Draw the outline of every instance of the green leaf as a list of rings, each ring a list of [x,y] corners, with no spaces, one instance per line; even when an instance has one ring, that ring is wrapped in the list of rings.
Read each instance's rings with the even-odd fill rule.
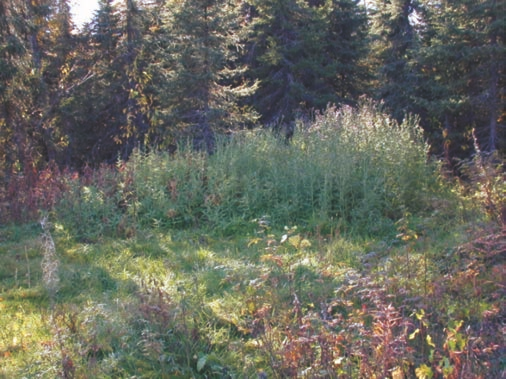
[[[200,372],[201,372],[206,364],[207,360],[207,355],[204,355],[200,357],[197,362],[197,371]]]

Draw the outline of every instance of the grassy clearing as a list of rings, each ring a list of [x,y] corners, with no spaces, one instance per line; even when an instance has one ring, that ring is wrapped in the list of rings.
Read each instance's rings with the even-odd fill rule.
[[[417,230],[423,237],[408,240],[407,233],[393,241],[376,240],[356,241],[341,236],[328,240],[308,238],[293,228],[273,230],[257,226],[259,233],[225,241],[211,237],[199,242],[202,231],[178,232],[173,235],[144,230],[135,239],[105,239],[96,245],[74,242],[55,223],[54,234],[60,263],[58,288],[53,305],[42,280],[40,248],[36,237],[2,244],[0,253],[12,270],[2,272],[0,360],[3,377],[203,377],[255,377],[261,370],[269,377],[359,377],[379,375],[390,377],[401,371],[407,377],[423,377],[422,371],[437,377],[452,377],[456,371],[483,377],[500,374],[504,364],[501,360],[504,338],[495,329],[504,313],[504,262],[494,249],[482,254],[467,248],[464,229],[457,236],[429,229]],[[495,246],[504,249],[504,235],[495,229]],[[27,252],[28,261],[17,258],[20,252]],[[462,260],[455,254],[470,254]]]
[[[55,207],[45,212],[51,224],[1,227],[0,232],[0,376],[7,378],[267,378],[487,378],[505,375],[503,320],[505,316],[506,232],[501,222],[504,182],[500,166],[487,171],[482,161],[477,168],[480,181],[462,191],[460,186],[443,184],[436,166],[426,162],[426,147],[413,119],[400,126],[366,104],[361,111],[329,109],[310,125],[301,125],[297,138],[288,146],[262,131],[233,137],[210,157],[182,150],[174,156],[136,152],[129,162],[120,162],[115,169],[105,167],[79,176],[65,174],[51,180],[64,190]]]

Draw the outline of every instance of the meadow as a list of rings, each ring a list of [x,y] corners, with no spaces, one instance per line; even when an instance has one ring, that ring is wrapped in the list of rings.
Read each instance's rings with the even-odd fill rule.
[[[174,153],[136,150],[129,160],[76,173],[52,167],[39,174],[37,184],[23,185],[23,178],[17,178],[18,201],[9,205],[10,215],[37,221],[3,224],[0,231],[0,378],[292,378],[500,378],[506,375],[505,285],[506,271],[506,187],[503,161],[477,151],[474,160],[459,163],[460,178],[451,175],[440,162],[434,159],[414,116],[399,124],[387,116],[376,104],[364,103],[358,109],[330,107],[309,122],[298,121],[295,135],[289,144],[263,129],[236,132],[219,141],[212,156],[181,147]]]

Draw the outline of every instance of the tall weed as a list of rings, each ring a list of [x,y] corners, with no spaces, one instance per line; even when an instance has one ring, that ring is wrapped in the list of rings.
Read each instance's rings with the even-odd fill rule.
[[[300,126],[298,132],[290,145],[283,144],[274,136],[264,131],[249,132],[234,135],[231,140],[223,144],[209,160],[207,174],[209,181],[205,198],[211,200],[205,203],[205,215],[212,224],[219,225],[228,219],[248,219],[268,215],[274,224],[296,224],[312,227],[316,224],[325,224],[329,228],[343,227],[349,231],[370,234],[384,233],[407,209],[414,212],[425,209],[428,205],[429,191],[437,184],[433,169],[427,162],[428,148],[415,118],[408,118],[400,125],[379,110],[375,104],[365,102],[360,109],[330,107],[325,112],[316,114],[314,121],[308,126]]]
[[[236,132],[218,142],[215,153],[210,156],[181,147],[175,154],[135,151],[127,162],[119,162],[115,170],[103,168],[96,173],[91,182],[77,181],[70,183],[70,190],[58,207],[60,217],[69,221],[76,233],[90,239],[112,232],[129,237],[135,235],[137,226],[170,228],[193,227],[206,227],[218,233],[233,235],[237,232],[252,231],[252,219],[267,218],[275,225],[298,225],[307,229],[329,234],[333,231],[371,235],[378,235],[395,232],[395,222],[407,212],[420,212],[431,206],[437,183],[435,169],[427,161],[428,148],[415,118],[407,118],[401,125],[391,119],[374,103],[366,101],[357,109],[329,107],[325,112],[317,113],[310,124],[299,123],[297,133],[289,145],[266,130]]]
[[[465,180],[462,181],[463,192],[468,194],[471,201],[480,207],[487,217],[496,222],[504,227],[506,226],[506,167],[504,159],[501,158],[497,152],[491,153],[482,152],[480,148],[473,129],[473,134],[475,154],[472,159],[460,161],[459,168]]]
[[[86,241],[95,241],[102,236],[107,234],[111,235],[119,223],[122,216],[119,208],[121,192],[118,189],[118,174],[108,166],[103,166],[95,171],[87,170],[80,176],[76,174],[68,178],[66,184],[66,190],[63,194],[61,199],[57,204],[55,208],[56,219],[65,226],[72,235],[81,240]]]

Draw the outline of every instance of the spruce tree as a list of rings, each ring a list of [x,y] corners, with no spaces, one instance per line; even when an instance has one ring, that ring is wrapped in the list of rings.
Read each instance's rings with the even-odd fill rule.
[[[144,137],[147,133],[149,128],[149,120],[148,118],[149,106],[145,93],[145,87],[149,80],[145,74],[145,70],[147,63],[144,54],[144,39],[146,23],[145,12],[135,0],[125,0],[124,21],[124,28],[125,36],[122,42],[123,48],[123,55],[121,61],[126,75],[124,79],[127,93],[127,98],[125,106],[126,120],[126,124],[122,126],[122,131],[121,138],[123,146],[123,156],[125,157],[129,155],[133,148],[144,144]]]
[[[0,33],[3,47],[0,52],[2,60],[2,86],[0,95],[2,99],[2,112],[0,122],[9,125],[2,138],[10,152],[5,155],[7,160],[17,164],[18,169],[34,168],[43,164],[48,160],[56,159],[54,114],[60,99],[59,79],[67,53],[57,47],[71,44],[68,40],[64,42],[60,39],[68,25],[63,23],[66,0],[44,0],[22,1],[11,0],[0,5],[2,29]]]
[[[123,76],[123,68],[119,61],[120,51],[120,40],[122,33],[119,13],[112,0],[100,0],[98,9],[95,14],[93,20],[79,33],[77,45],[75,49],[75,58],[70,69],[69,80],[72,89],[68,100],[65,105],[64,110],[71,122],[72,128],[69,132],[69,154],[74,165],[91,164],[115,160],[121,147],[119,138],[121,126],[125,121],[123,106],[126,101]]]
[[[149,116],[151,103],[145,90],[149,83],[150,78],[146,70],[149,53],[146,57],[145,38],[146,31],[149,27],[146,10],[133,0],[126,0],[120,3],[109,0],[101,0],[94,18],[81,35],[79,49],[82,53],[73,63],[75,88],[68,103],[68,111],[73,117],[75,126],[72,131],[72,154],[80,164],[88,163],[113,162],[119,157],[126,159],[135,147],[143,145],[150,126]]]
[[[253,2],[254,6],[253,29],[250,45],[250,74],[260,81],[260,87],[251,100],[261,114],[263,122],[277,127],[293,122],[300,112],[307,113],[314,109],[323,109],[329,104],[353,104],[364,91],[364,84],[367,79],[367,68],[363,63],[367,49],[367,21],[364,8],[360,6],[358,1],[350,0],[303,1],[299,0],[258,0]]]
[[[419,55],[417,62],[423,73],[423,90],[417,100],[426,110],[434,125],[433,129],[442,131],[443,145],[448,158],[453,155],[466,156],[468,148],[472,147],[471,130],[475,128],[482,150],[495,151],[498,147],[503,149],[500,124],[504,122],[505,99],[501,95],[505,87],[504,73],[506,28],[506,6],[503,2],[492,0],[472,1],[468,0],[427,2],[428,21],[424,35],[424,46]]]
[[[318,55],[322,51],[325,32],[324,18],[318,14],[316,8],[301,0],[255,0],[253,4],[254,15],[249,57],[250,74],[261,82],[258,90],[250,100],[261,114],[263,123],[279,127],[286,122],[292,122],[298,110],[302,108],[310,108],[316,106],[318,100],[329,86],[322,74],[316,71],[322,67],[321,62],[312,62],[311,59],[319,60],[326,58]],[[309,86],[320,89],[320,94],[310,90]]]
[[[416,29],[415,24],[416,11],[420,11],[418,2],[414,0],[380,0],[370,1],[370,7],[372,48],[371,59],[374,63],[376,74],[376,98],[383,101],[396,119],[401,121],[407,113],[418,113],[418,109],[414,107],[413,92],[419,84],[419,78],[416,72],[412,70],[410,64],[419,46],[419,34]]]
[[[0,6],[0,196],[4,185],[6,185],[10,173],[19,161],[20,157],[23,153],[23,141],[21,124],[24,117],[28,112],[20,108],[24,105],[19,101],[27,95],[27,89],[15,83],[23,81],[19,79],[23,74],[23,61],[27,55],[27,46],[21,35],[20,25],[14,21],[21,17],[17,12],[20,7],[19,1],[1,1]]]
[[[211,0],[186,0],[184,1],[173,1],[166,7],[164,24],[167,30],[168,44],[166,48],[166,55],[170,60],[167,66],[167,74],[170,78],[169,82],[167,102],[169,112],[167,121],[172,128],[176,128],[191,139],[195,148],[212,152],[215,144],[215,133],[245,126],[255,121],[255,113],[248,109],[239,107],[239,99],[250,94],[254,86],[243,79],[244,68],[238,63],[242,47],[242,39],[241,35],[244,19],[239,6],[240,2],[222,2]]]
[[[54,0],[50,8],[51,12],[48,25],[50,31],[45,45],[41,47],[44,52],[42,79],[42,88],[40,100],[45,103],[40,105],[42,110],[40,123],[43,131],[43,138],[47,161],[56,161],[69,164],[67,153],[68,147],[68,133],[71,126],[62,109],[65,102],[69,95],[68,86],[69,62],[73,59],[75,39],[72,33],[74,28],[70,12],[69,0]]]
[[[366,10],[359,0],[327,0],[325,7],[325,15],[327,22],[323,55],[327,58],[323,63],[326,72],[331,74],[328,80],[331,84],[333,94],[337,95],[336,105],[343,104],[355,104],[360,96],[368,92],[368,86],[371,80],[371,70],[367,63],[369,48],[367,17]],[[323,98],[320,105],[323,101],[327,102],[327,99]]]

